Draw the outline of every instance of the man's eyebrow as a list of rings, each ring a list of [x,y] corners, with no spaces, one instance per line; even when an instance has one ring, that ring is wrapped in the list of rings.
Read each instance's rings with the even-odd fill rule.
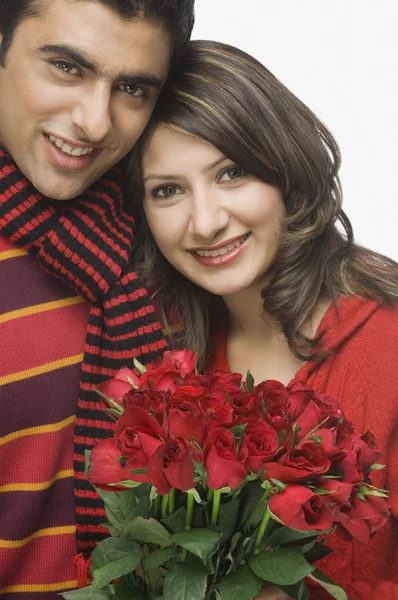
[[[148,174],[143,180],[143,184],[150,180],[155,179],[162,181],[173,180],[181,179],[181,175],[169,174],[157,174]],[[201,173],[205,173],[210,171],[217,166],[228,160],[229,160],[227,156],[223,156],[214,162],[210,164],[205,166],[201,171]]]
[[[41,54],[50,54],[56,56],[62,56],[65,60],[69,60],[98,76],[102,75],[107,76],[96,62],[88,58],[72,46],[64,44],[45,44],[38,49]],[[117,81],[121,81],[127,84],[136,85],[146,85],[160,90],[164,82],[155,75],[148,72],[139,71],[134,73],[128,73],[118,72],[113,75],[113,79]]]

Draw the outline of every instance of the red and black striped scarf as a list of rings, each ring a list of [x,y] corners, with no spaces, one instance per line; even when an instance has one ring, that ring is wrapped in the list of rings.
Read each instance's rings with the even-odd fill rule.
[[[124,212],[121,188],[122,174],[118,168],[113,169],[76,200],[58,202],[44,198],[23,175],[10,156],[0,149],[0,231],[4,236],[36,257],[49,274],[61,279],[91,305],[89,316],[79,395],[76,412],[74,460],[77,533],[78,553],[88,555],[97,542],[103,538],[100,525],[105,520],[101,500],[84,477],[84,451],[94,446],[97,441],[112,434],[109,417],[101,410],[101,403],[94,389],[100,383],[113,375],[122,366],[131,364],[133,356],[145,363],[151,362],[167,345],[150,301],[130,263],[133,229],[133,219]]]

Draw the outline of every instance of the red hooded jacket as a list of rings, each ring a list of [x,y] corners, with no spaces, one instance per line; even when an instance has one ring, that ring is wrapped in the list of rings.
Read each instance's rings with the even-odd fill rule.
[[[374,536],[367,546],[343,542],[335,536],[329,536],[328,545],[334,548],[334,552],[320,562],[320,568],[347,592],[349,600],[398,600],[398,306],[391,308],[384,306],[380,302],[359,297],[339,298],[337,309],[333,306],[329,307],[318,328],[318,334],[323,333],[322,344],[334,353],[320,362],[309,361],[297,373],[293,381],[308,383],[317,393],[325,393],[338,400],[345,415],[354,425],[359,434],[370,430],[377,440],[382,456],[378,462],[388,465],[384,470],[376,472],[373,477],[374,485],[389,490],[391,503],[392,517]],[[229,370],[226,354],[226,329],[217,333],[211,369]],[[313,591],[310,597],[316,600],[332,597],[322,591]]]

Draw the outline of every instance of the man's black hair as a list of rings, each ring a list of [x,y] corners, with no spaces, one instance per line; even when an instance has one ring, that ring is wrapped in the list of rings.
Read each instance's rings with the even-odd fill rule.
[[[124,19],[132,19],[139,18],[157,23],[162,23],[168,28],[172,35],[173,44],[172,65],[176,62],[184,46],[189,40],[194,22],[194,0],[88,0],[98,2],[107,7]],[[7,55],[13,40],[16,29],[24,19],[38,16],[50,0],[0,0],[0,31],[3,37],[0,49],[0,65],[4,66]]]

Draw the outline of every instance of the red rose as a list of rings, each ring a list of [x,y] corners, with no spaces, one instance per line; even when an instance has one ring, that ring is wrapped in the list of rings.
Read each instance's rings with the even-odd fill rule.
[[[350,483],[359,483],[363,481],[364,477],[358,457],[358,449],[352,448],[346,452],[346,454],[343,459],[339,462],[338,466],[338,470],[343,473],[343,481]]]
[[[144,410],[137,407],[126,408],[116,424],[114,435],[116,445],[122,455],[126,457],[128,461],[125,467],[132,470],[143,469],[147,468],[147,464],[149,459],[154,453],[158,446],[162,444],[166,436],[162,428],[154,417]],[[146,474],[136,474],[130,473],[129,479],[136,481],[147,482],[148,478]]]
[[[353,484],[349,483],[336,479],[321,478],[317,483],[317,488],[327,491],[330,495],[329,497],[339,508],[345,505],[349,502],[353,488]]]
[[[276,462],[269,462],[264,465],[265,470],[264,479],[276,479],[284,483],[296,482],[315,479],[321,475],[327,473],[330,468],[331,464],[330,460],[323,454],[313,441],[307,441],[300,446],[292,449],[279,457]]]
[[[351,501],[350,507],[344,511],[349,519],[340,523],[337,532],[341,538],[347,541],[355,540],[362,544],[368,544],[371,535],[384,525],[390,515],[388,503],[384,498],[370,495],[366,495],[364,501],[357,496],[355,489]]]
[[[241,448],[247,448],[248,454],[246,466],[249,471],[258,472],[266,462],[271,461],[276,455],[278,451],[278,436],[276,431],[268,424],[260,421],[251,421],[244,431],[242,438]]]
[[[221,371],[210,371],[206,376],[206,389],[210,397],[216,399],[224,401],[226,397],[226,393],[230,394],[241,390],[241,383],[242,375],[237,373],[232,373]]]
[[[181,438],[176,438],[165,443],[159,446],[151,458],[148,463],[148,477],[153,486],[157,488],[157,494],[162,495],[167,494],[171,488],[175,488],[184,491],[191,489],[197,485],[193,480],[195,469],[193,462],[201,462],[201,455],[190,443]]]
[[[302,413],[307,406],[311,398],[313,391],[309,386],[301,383],[295,383],[289,390],[290,412],[290,417],[292,421],[296,421],[297,419]]]
[[[134,385],[138,387],[141,382],[134,372],[126,367],[119,370],[114,377],[102,383],[98,387],[98,391],[104,396],[112,399],[122,404],[121,401],[124,395],[130,391]],[[105,408],[109,408],[107,404]]]
[[[333,462],[340,461],[345,457],[346,453],[342,448],[337,445],[337,435],[336,428],[329,429],[325,429],[321,428],[315,432],[309,438],[310,441],[312,437],[315,438],[317,447],[320,449],[324,456],[328,458]]]
[[[296,420],[296,425],[299,429],[297,436],[298,441],[317,427],[321,425],[324,428],[329,428],[333,427],[337,424],[338,420],[342,418],[343,414],[337,402],[330,397],[322,393],[319,397],[315,396],[312,396],[307,405],[301,414]],[[313,435],[317,435],[315,431]]]
[[[267,380],[258,384],[254,387],[253,392],[259,399],[265,407],[269,402],[281,401],[282,400],[289,401],[289,396],[286,387],[280,382],[276,380]]]
[[[229,401],[233,409],[235,417],[242,417],[246,420],[250,418],[259,418],[261,410],[260,404],[257,397],[253,394],[249,392],[237,391],[239,392],[232,392],[229,396]]]
[[[122,481],[131,479],[131,475],[125,467],[123,468],[120,462],[121,454],[115,443],[114,439],[106,439],[101,441],[95,446],[90,455],[90,462],[88,472],[88,480],[95,486],[106,491],[116,492],[121,490],[128,489],[124,486],[110,486],[107,484],[116,484]]]
[[[269,380],[257,386],[256,385],[253,391],[258,397],[262,406],[263,417],[275,430],[279,432],[283,430],[287,431],[287,432],[291,430],[290,419],[290,400],[285,386],[277,381]]]
[[[382,454],[378,451],[378,447],[375,438],[371,432],[368,431],[354,441],[354,447],[357,451],[358,462],[364,475],[367,476],[369,472],[369,468],[375,463],[377,462],[381,455]]]
[[[242,448],[237,452],[235,447],[236,443],[235,439],[231,431],[222,427],[215,429],[208,434],[205,443],[204,451],[205,459],[205,467],[209,475],[208,484],[209,487],[216,490],[229,486],[232,490],[237,488],[246,476],[248,472],[246,465],[246,460],[248,453],[247,449]]]
[[[170,370],[176,370],[180,372],[182,377],[184,378],[194,372],[196,366],[197,358],[197,353],[194,353],[188,349],[181,350],[167,351],[163,353],[163,362],[169,366]]]
[[[167,420],[168,429],[172,437],[181,437],[185,439],[193,438],[200,447],[204,441],[206,430],[206,418],[197,406],[193,404],[185,403],[186,404],[173,405],[169,408]]]
[[[140,391],[136,390],[131,390],[129,393],[124,395],[123,399],[123,403],[126,408],[137,407],[149,413],[156,418],[157,421],[161,424],[163,423],[167,394],[166,392],[150,390],[144,390]]]
[[[208,432],[209,432],[218,427],[228,427],[232,425],[233,417],[233,409],[231,405],[227,404],[223,404],[219,403],[221,404],[216,405],[206,413],[207,419],[207,428]]]
[[[158,368],[155,368],[155,363],[152,363],[141,376],[139,390],[174,391],[176,390],[181,379],[181,373],[176,369],[171,368],[166,364],[162,363]]]
[[[331,527],[334,517],[328,505],[328,496],[320,496],[304,486],[300,485],[288,485],[283,491],[272,494],[269,503],[270,511],[287,526],[291,528],[303,531],[312,530],[316,530],[320,531]]]

